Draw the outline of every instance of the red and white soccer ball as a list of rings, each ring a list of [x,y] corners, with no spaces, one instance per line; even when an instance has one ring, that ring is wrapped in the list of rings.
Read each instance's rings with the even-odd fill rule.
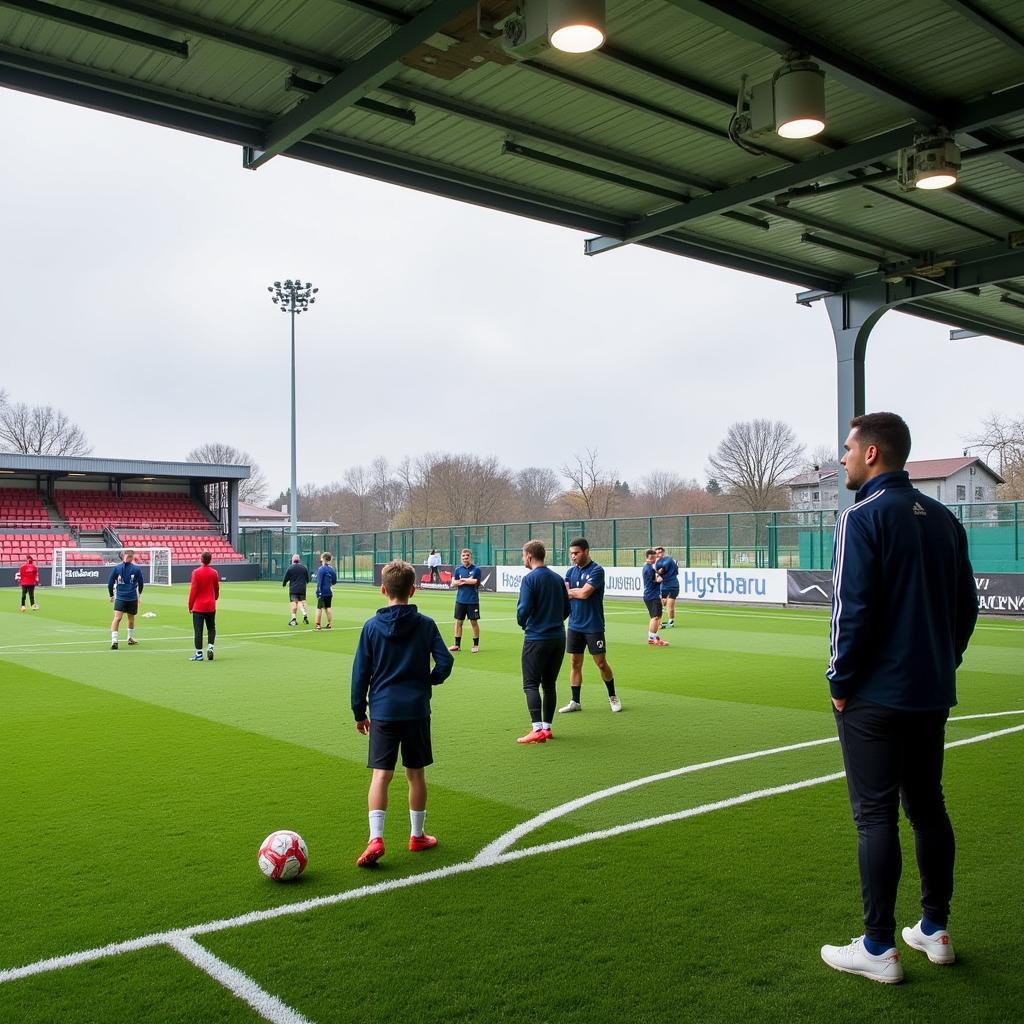
[[[261,871],[269,878],[276,881],[287,881],[298,877],[306,868],[308,861],[308,849],[303,839],[295,832],[288,830],[280,830],[272,833],[263,841],[259,850],[258,863]]]

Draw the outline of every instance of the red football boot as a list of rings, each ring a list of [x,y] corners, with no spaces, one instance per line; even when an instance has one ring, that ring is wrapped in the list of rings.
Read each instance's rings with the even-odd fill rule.
[[[410,836],[409,843],[409,850],[415,852],[431,849],[437,846],[438,842],[436,837],[425,834],[418,836]]]
[[[532,730],[527,735],[517,738],[517,743],[521,744],[542,743],[546,742],[548,735],[546,730]]]
[[[369,842],[364,852],[357,860],[357,866],[364,867],[369,867],[375,864],[383,855],[385,851],[383,839],[379,838],[373,838]]]

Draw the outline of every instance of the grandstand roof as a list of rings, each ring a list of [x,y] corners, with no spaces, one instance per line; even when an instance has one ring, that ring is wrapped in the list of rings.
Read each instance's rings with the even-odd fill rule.
[[[71,456],[44,456],[13,453],[0,453],[0,472],[55,474],[63,475],[78,474],[88,476],[100,475],[124,478],[165,478],[169,477],[211,480],[244,480],[250,476],[250,467],[242,465],[221,465],[191,462],[152,461]]]
[[[513,11],[511,0],[482,0],[484,32],[478,28],[477,5],[463,1],[289,0],[83,0],[43,3],[25,1],[0,4],[0,84],[238,144],[250,168],[284,155],[592,233],[586,251],[595,255],[625,244],[639,244],[803,286],[799,301],[869,292],[889,308],[1024,345],[1024,5],[1017,0],[714,0],[608,0],[607,43],[594,53],[570,56],[540,44],[536,53],[510,57],[486,24]],[[809,141],[784,140],[772,132],[737,145],[729,133],[739,88],[769,81],[791,53],[814,59],[826,74],[827,132]],[[905,191],[895,182],[898,151],[941,126],[952,131],[965,156],[959,185],[939,192]]]

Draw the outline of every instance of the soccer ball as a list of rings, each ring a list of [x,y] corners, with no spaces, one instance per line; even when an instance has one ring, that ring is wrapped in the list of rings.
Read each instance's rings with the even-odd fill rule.
[[[308,862],[308,849],[303,839],[295,832],[288,830],[281,830],[271,833],[261,844],[258,855],[258,864],[263,874],[275,881],[287,881],[298,877],[306,867]]]

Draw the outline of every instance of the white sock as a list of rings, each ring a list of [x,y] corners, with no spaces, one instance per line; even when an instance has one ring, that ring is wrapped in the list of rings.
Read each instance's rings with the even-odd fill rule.
[[[652,632],[649,631],[648,635],[648,639],[652,640],[656,639],[656,633]]]
[[[421,837],[424,833],[425,810],[421,811],[415,811],[410,809],[411,835],[417,837]]]
[[[369,819],[370,839],[382,839],[386,812],[382,810],[369,811]]]
[[[118,640],[118,632],[116,631],[112,631],[111,636],[112,643],[113,642],[117,642]]]
[[[129,627],[127,631],[128,637],[131,640],[134,636],[135,631],[134,627]]]
[[[196,655],[200,657],[202,656],[202,652],[201,649],[196,649]]]
[[[547,722],[541,722],[540,727],[545,730],[550,730],[551,726],[551,724]]]
[[[532,723],[534,731],[539,731],[544,728],[543,723],[539,722]]]

